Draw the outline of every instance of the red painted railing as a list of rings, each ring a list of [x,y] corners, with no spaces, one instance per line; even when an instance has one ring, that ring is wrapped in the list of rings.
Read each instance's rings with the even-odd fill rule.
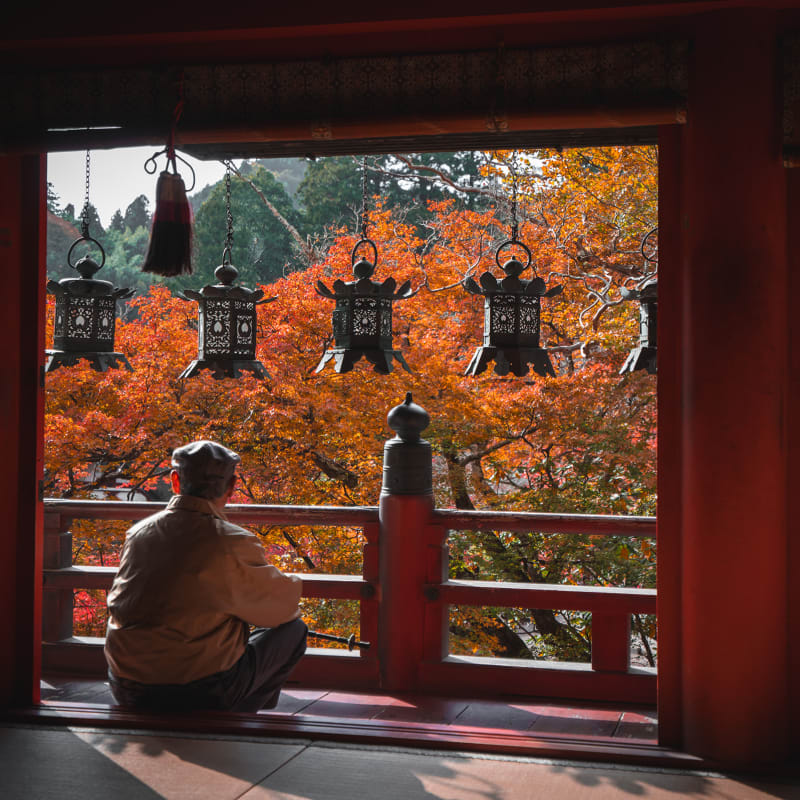
[[[453,580],[446,579],[446,544],[451,530],[488,530],[655,538],[655,518],[441,510],[423,510],[426,522],[416,530],[391,530],[396,516],[374,507],[311,507],[247,505],[226,507],[227,516],[238,524],[361,528],[364,540],[362,575],[303,574],[304,597],[360,601],[360,639],[374,643],[367,651],[310,649],[292,677],[303,684],[337,688],[390,688],[455,695],[512,694],[655,703],[655,670],[629,667],[631,614],[656,612],[656,590],[649,589]],[[163,504],[46,499],[43,596],[43,671],[101,676],[105,670],[101,639],[73,636],[74,590],[110,588],[116,568],[73,565],[70,527],[73,519],[138,520],[158,510]],[[587,611],[592,612],[592,663],[584,664],[456,656],[448,654],[448,625],[450,605],[492,606]],[[386,569],[381,587],[379,558],[381,536],[403,541],[403,557],[413,559],[422,578],[401,588],[388,586]],[[408,659],[412,662],[401,669],[386,661]]]

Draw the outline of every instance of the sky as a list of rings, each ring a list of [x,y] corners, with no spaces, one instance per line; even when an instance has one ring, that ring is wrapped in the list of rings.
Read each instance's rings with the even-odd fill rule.
[[[143,163],[160,148],[151,146],[106,150],[92,150],[90,156],[90,202],[97,208],[102,225],[106,228],[117,208],[123,213],[132,200],[143,193],[149,198],[151,213],[155,204],[155,189],[158,172],[164,169],[165,159],[163,155],[158,158],[158,171],[152,175],[145,172]],[[86,150],[48,154],[48,181],[52,183],[62,208],[71,202],[78,214],[83,206],[85,194],[85,162]],[[181,154],[194,168],[197,176],[194,191],[199,190],[223,177],[225,169],[218,161],[200,161],[188,155]],[[188,188],[191,182],[189,170],[178,160],[178,168]]]

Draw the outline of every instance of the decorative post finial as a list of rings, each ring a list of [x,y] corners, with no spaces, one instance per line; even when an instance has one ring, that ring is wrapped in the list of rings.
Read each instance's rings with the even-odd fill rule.
[[[413,402],[412,393],[407,391],[405,401],[391,410],[387,416],[389,427],[397,433],[397,437],[408,444],[420,441],[422,431],[426,429],[430,422],[429,414],[420,406]]]
[[[414,402],[411,393],[407,391],[405,401],[391,409],[387,416],[388,426],[398,434],[385,443],[384,454],[383,495],[432,495],[432,454],[431,445],[420,437],[431,421],[426,410]]]

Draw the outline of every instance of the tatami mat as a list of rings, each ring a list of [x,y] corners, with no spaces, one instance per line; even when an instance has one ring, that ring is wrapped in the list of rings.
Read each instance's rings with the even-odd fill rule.
[[[611,798],[746,800],[777,798],[800,798],[800,782],[740,779],[712,774],[502,757],[492,757],[315,742],[136,733],[97,729],[0,726],[0,795],[6,800],[134,800],[154,798],[228,800],[371,800],[528,800],[535,798],[582,800],[605,800]]]

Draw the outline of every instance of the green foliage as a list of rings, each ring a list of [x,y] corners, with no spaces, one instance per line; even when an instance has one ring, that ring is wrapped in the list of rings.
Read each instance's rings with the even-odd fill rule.
[[[49,278],[56,280],[66,277],[76,277],[76,273],[67,264],[67,254],[73,242],[80,237],[80,232],[74,224],[50,211],[47,215],[47,274]]]
[[[380,179],[379,194],[386,199],[388,205],[393,207],[405,205],[413,206],[417,211],[409,220],[417,225],[426,215],[430,203],[456,197],[461,207],[472,210],[479,210],[488,207],[487,195],[469,189],[486,188],[486,182],[481,173],[484,158],[482,153],[473,151],[450,153],[415,153],[399,156],[386,155],[376,160],[375,169],[379,171]],[[447,182],[463,187],[466,191],[460,193]]]
[[[74,224],[76,222],[75,209],[73,203],[68,203],[61,212],[60,215],[62,218]]]
[[[120,210],[118,209],[116,210],[111,220],[109,227],[109,231],[113,231],[120,232],[124,231],[125,227],[125,222]]]
[[[105,231],[102,225],[97,209],[93,204],[89,203],[85,210],[88,222],[90,235],[94,238],[99,240],[104,235]],[[84,217],[84,210],[83,208],[78,218],[79,223]]]
[[[54,185],[49,181],[47,183],[47,191],[46,202],[47,210],[54,214],[59,214],[61,210],[60,207],[60,199],[58,195],[55,191]]]
[[[107,255],[106,266],[101,277],[107,280],[111,280],[116,286],[134,288],[140,293],[146,293],[150,286],[156,283],[155,276],[141,272],[141,268],[148,245],[149,239],[149,228],[142,225],[133,230],[126,228],[122,231],[110,229],[105,238],[105,244]]]
[[[292,248],[293,240],[289,231],[265,205],[251,186],[234,175],[231,182],[231,206],[233,218],[234,237],[231,262],[239,271],[239,281],[249,286],[271,283],[290,271],[294,260]],[[196,214],[194,228],[196,284],[215,283],[214,270],[221,264],[226,232],[225,194],[224,181],[220,181],[213,188]],[[283,186],[264,166],[258,166],[247,176],[290,224],[296,227],[299,223],[299,216]]]
[[[123,219],[124,227],[132,231],[136,231],[139,227],[149,227],[151,219],[149,209],[149,200],[143,193],[133,200],[127,207]]]
[[[380,197],[382,206],[403,211],[405,220],[423,234],[422,225],[427,217],[430,203],[455,197],[463,208],[478,210],[488,206],[487,197],[481,193],[468,191],[461,193],[448,185],[447,181],[471,190],[485,183],[481,176],[481,153],[470,152],[410,154],[401,158],[390,155],[367,158],[367,178],[366,185],[368,208],[373,206],[375,196]],[[310,234],[320,234],[327,229],[355,230],[358,212],[362,203],[361,160],[351,157],[320,158],[309,165],[297,191],[297,197],[303,208],[305,229]],[[418,168],[413,169],[405,162],[409,162]]]
[[[203,188],[195,191],[190,195],[188,197],[192,211],[195,216],[202,205],[208,198],[214,188],[218,184],[206,184]]]
[[[361,205],[361,178],[355,161],[349,157],[337,157],[316,160],[309,165],[304,176],[297,189],[297,197],[304,210],[304,223],[306,231],[321,232],[327,228],[355,230],[357,212]],[[368,182],[367,191],[373,194],[379,189],[374,178]]]

